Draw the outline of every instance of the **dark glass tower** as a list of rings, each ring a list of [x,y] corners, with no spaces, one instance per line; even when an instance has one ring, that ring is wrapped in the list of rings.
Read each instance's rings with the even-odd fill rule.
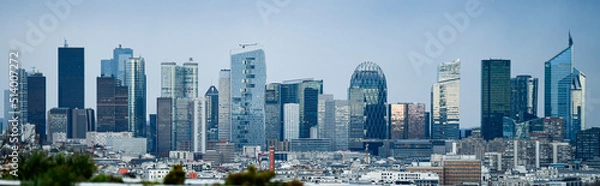
[[[207,140],[212,141],[217,141],[218,139],[218,134],[219,112],[219,92],[215,86],[211,86],[207,91],[205,94],[206,106],[205,115],[206,113],[206,124]]]
[[[537,78],[533,78],[529,75],[520,75],[515,78],[511,78],[511,113],[510,117],[514,119],[518,122],[525,121],[537,118],[537,110],[538,80]]]
[[[65,42],[65,46],[58,48],[58,107],[63,108],[68,108],[72,109],[77,108],[84,109],[84,94],[85,96],[84,87],[84,48],[77,48],[69,47]]]
[[[103,77],[97,77],[97,132],[124,132],[128,130],[128,111],[127,113],[128,105],[128,91],[126,86],[121,86],[120,81],[111,76],[107,76]]]
[[[487,140],[490,140],[503,137],[503,117],[510,114],[511,83],[510,74],[510,60],[496,59],[492,59],[488,60],[482,60],[481,91],[481,132],[482,137]]]
[[[350,112],[349,137],[349,148],[352,150],[361,150],[364,148],[361,140],[366,139],[385,139],[387,136],[386,121],[385,117],[386,113],[387,95],[387,85],[385,75],[379,66],[372,62],[362,62],[355,70],[351,78],[348,93]]]
[[[147,152],[153,155],[157,154],[156,153],[157,137],[157,115],[155,114],[150,114],[149,117],[150,119],[148,128],[147,133],[148,131],[147,138]]]
[[[162,157],[168,157],[170,149],[172,151],[172,136],[171,138],[172,133],[173,117],[172,118],[173,112],[173,99],[169,97],[158,97],[157,100],[157,104],[156,127],[156,152],[157,156]]]
[[[46,141],[46,78],[43,74],[38,72],[34,72],[27,78],[28,86],[27,92],[28,98],[27,106],[28,118],[28,122],[35,125],[35,131],[39,138],[38,139],[39,144]]]
[[[271,140],[275,140],[279,141],[283,139],[283,134],[282,132],[283,128],[283,124],[281,118],[281,105],[280,92],[281,84],[277,83],[271,83],[266,85],[265,92],[265,137],[267,141]]]

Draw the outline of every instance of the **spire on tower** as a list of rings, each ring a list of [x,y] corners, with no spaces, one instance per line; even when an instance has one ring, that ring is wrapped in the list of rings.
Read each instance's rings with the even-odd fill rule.
[[[573,41],[569,30],[569,46],[572,46],[573,45]]]

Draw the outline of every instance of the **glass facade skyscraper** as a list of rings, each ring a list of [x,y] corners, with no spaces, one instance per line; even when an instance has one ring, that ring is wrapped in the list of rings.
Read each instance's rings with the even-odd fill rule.
[[[69,47],[65,42],[65,46],[58,48],[58,107],[65,108],[72,108],[70,109],[78,108],[83,109],[84,107],[85,94],[84,77],[85,71],[84,52],[84,48],[79,48]]]
[[[389,104],[388,110],[389,132],[389,139],[425,139],[426,137],[425,107],[425,103],[396,103],[392,104]]]
[[[348,93],[350,111],[349,136],[349,150],[364,150],[362,139],[387,139],[387,134],[386,119],[385,119],[387,99],[387,85],[385,75],[379,66],[372,62],[363,62],[357,66],[351,78]]]
[[[537,118],[538,86],[538,78],[533,78],[529,75],[519,75],[515,78],[511,78],[511,113],[510,117],[514,119],[518,122],[524,121]]]
[[[128,60],[133,57],[133,50],[130,48],[122,48],[121,44],[120,43],[117,49],[116,47],[113,51],[112,67],[111,70],[113,76],[122,81],[125,81],[126,76],[127,64],[127,60]]]
[[[266,85],[265,92],[265,137],[267,141],[274,139],[280,141],[283,139],[283,125],[281,117],[282,109],[281,105],[280,92],[281,84],[277,83],[271,83]]]
[[[219,140],[223,139],[231,142],[231,119],[230,115],[231,109],[230,97],[231,93],[231,86],[230,88],[231,81],[230,77],[231,71],[228,69],[221,69],[219,75],[219,117],[218,136]]]
[[[348,139],[349,139],[348,135],[349,119],[350,115],[349,104],[347,100],[336,100],[334,101],[335,107],[335,137],[333,141],[334,149],[335,150],[347,150],[348,148]]]
[[[573,78],[571,89],[571,102],[570,100],[571,106],[571,124],[572,126],[570,132],[570,139],[573,144],[576,139],[576,134],[578,131],[585,130],[586,126],[586,86],[587,88],[586,81],[586,75],[582,72],[577,69],[574,69]]]
[[[27,78],[28,87],[27,90],[27,101],[28,123],[34,124],[36,133],[39,136],[38,141],[40,144],[46,140],[46,77],[42,73],[38,72],[32,72]]]
[[[128,119],[129,131],[134,133],[134,137],[145,137],[146,133],[145,129],[146,123],[146,82],[145,65],[145,61],[143,57],[134,57],[127,60],[125,81],[125,85],[128,89]]]
[[[564,119],[564,135],[565,139],[569,139],[574,143],[576,132],[582,129],[582,126],[585,127],[585,75],[574,68],[574,63],[573,59],[574,55],[573,42],[569,33],[569,46],[549,60],[545,62],[545,72],[544,93],[545,97],[544,114],[547,117],[560,117]]]
[[[432,85],[431,100],[431,119],[432,123],[431,128],[431,139],[459,139],[460,111],[460,89],[461,67],[461,63],[459,59],[451,62],[445,62],[438,65],[438,82]]]
[[[488,60],[482,60],[481,91],[481,135],[486,140],[492,140],[496,138],[503,138],[503,119],[505,116],[509,116],[510,112],[511,86],[510,72],[511,62],[510,60],[496,59],[492,59]]]
[[[251,145],[265,147],[265,114],[264,109],[265,97],[266,72],[265,55],[263,50],[258,45],[241,45],[241,48],[231,50],[230,96],[231,122],[231,134],[233,143],[235,143],[237,149],[241,149],[245,146]]]
[[[110,76],[106,76],[102,77],[97,77],[97,122],[98,132],[123,132],[128,131],[128,89],[126,86],[122,86],[120,81],[114,77]]]
[[[206,120],[206,127],[207,137],[208,143],[213,143],[214,145],[218,139],[218,135],[219,113],[219,92],[215,86],[214,85],[210,87],[209,88],[205,94],[206,106],[206,114],[205,112]]]

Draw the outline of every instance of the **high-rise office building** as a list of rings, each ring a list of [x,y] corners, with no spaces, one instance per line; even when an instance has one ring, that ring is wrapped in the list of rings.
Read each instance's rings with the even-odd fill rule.
[[[219,92],[215,86],[211,86],[207,91],[204,96],[205,96],[206,104],[206,114],[205,112],[206,120],[206,127],[207,135],[206,133],[207,139],[207,143],[211,143],[211,141],[213,145],[218,141],[219,107]],[[204,144],[207,145],[209,144]],[[213,150],[215,149],[210,149]]]
[[[156,152],[157,156],[162,157],[168,157],[169,153],[172,149],[172,135],[173,117],[174,113],[173,112],[173,98],[167,97],[158,97],[157,100],[156,131]]]
[[[88,125],[88,114],[86,113],[86,109],[72,109],[70,110],[71,118],[71,122],[67,127],[67,138],[72,139],[85,139]]]
[[[584,160],[589,160],[595,158],[600,157],[600,128],[594,127],[589,129],[584,130],[576,132],[576,153],[575,155],[577,159]]]
[[[35,125],[35,131],[38,136],[37,139],[38,143],[43,143],[46,139],[46,77],[42,73],[38,72],[32,72],[27,78],[28,87],[27,90],[27,101],[28,123]]]
[[[282,131],[283,127],[281,116],[282,111],[281,108],[280,90],[281,84],[277,83],[271,83],[266,85],[265,90],[265,137],[267,141],[271,140],[275,140],[280,141],[283,139]]]
[[[71,109],[67,108],[53,108],[48,111],[47,119],[48,127],[48,141],[53,141],[56,139],[53,139],[53,134],[58,133],[62,133],[67,134],[70,127],[67,127],[72,123],[71,119],[72,121],[71,115],[72,117]]]
[[[58,48],[58,108],[69,108],[73,109],[77,108],[82,109],[84,108],[85,93],[84,78],[85,71],[84,52],[84,48],[80,48],[68,47],[65,40],[65,46]]]
[[[571,104],[571,87],[573,84],[574,67],[573,62],[573,41],[569,33],[569,46],[549,60],[545,62],[544,95],[545,102],[544,103],[544,116],[549,117],[560,117],[564,119],[564,135],[565,139],[571,139],[572,124],[571,121],[571,109],[573,108]]]
[[[318,96],[318,138],[325,138],[331,140],[335,138],[335,107],[334,96],[331,94],[323,94]]]
[[[510,115],[511,84],[510,77],[510,60],[496,59],[491,59],[489,60],[482,60],[481,91],[481,134],[484,139],[489,140],[503,137],[503,118]]]
[[[203,117],[205,111],[204,100],[203,98],[175,98],[175,103],[173,111],[174,118],[173,123],[172,145],[174,150],[199,152],[205,147],[206,137],[204,136],[205,132],[205,121]]]
[[[451,62],[445,62],[438,65],[438,82],[433,84],[431,95],[431,139],[459,139],[460,111],[460,89],[461,67],[461,63],[459,59]]]
[[[394,103],[389,105],[388,111],[389,123],[389,139],[426,139],[426,135],[425,108],[425,104],[421,103]]]
[[[128,89],[126,86],[122,86],[120,81],[114,77],[110,76],[105,76],[101,77],[97,77],[97,130],[99,132],[123,132],[128,131]]]
[[[169,97],[180,98],[184,97],[189,98],[198,98],[198,63],[192,61],[191,57],[190,61],[185,63],[181,66],[177,66],[175,62],[163,62],[161,65],[161,97]]]
[[[102,59],[101,62],[101,76],[111,76],[116,78],[116,74],[113,69],[115,65],[113,65],[113,60],[111,59]]]
[[[145,66],[145,62],[143,57],[134,57],[127,60],[126,66],[125,81],[125,85],[128,89],[128,123],[129,127],[128,130],[134,134],[134,137],[145,137],[146,115],[146,81]]]
[[[526,121],[528,120],[537,118],[538,86],[538,78],[533,78],[529,75],[519,75],[515,78],[511,78],[511,113],[510,117],[518,122]]]
[[[350,150],[363,150],[364,146],[361,140],[366,139],[385,139],[387,136],[386,119],[385,119],[387,99],[387,85],[385,75],[379,66],[372,62],[362,62],[355,70],[351,77],[350,86],[348,90],[348,96],[350,109],[349,140],[349,146]]]
[[[236,149],[240,149],[244,146],[252,145],[264,147],[266,142],[265,137],[264,100],[266,77],[266,68],[264,51],[258,46],[254,45],[241,45],[241,49],[235,49],[231,50],[231,73],[230,84],[231,90],[230,94],[231,100],[231,134],[233,143],[236,145]]]
[[[149,124],[147,132],[147,152],[153,155],[156,155],[157,139],[157,114],[149,114]]]
[[[573,78],[571,89],[571,122],[572,127],[571,128],[571,142],[575,142],[575,134],[579,131],[584,130],[586,127],[586,84],[586,75],[582,72],[577,69],[574,69]]]
[[[281,108],[283,111],[283,104],[290,103],[298,103],[300,106],[300,131],[299,138],[310,138],[311,129],[315,131],[318,124],[318,96],[323,93],[323,80],[315,80],[311,78],[305,78],[303,79],[296,79],[283,81],[280,88]],[[282,115],[285,113],[281,113]]]
[[[219,115],[218,136],[219,140],[223,139],[226,140],[231,141],[231,119],[230,115],[231,111],[231,104],[230,100],[231,90],[231,71],[228,69],[221,69],[219,75],[219,93],[218,97],[219,101]]]
[[[300,130],[300,113],[299,104],[297,103],[286,103],[284,106],[284,140],[288,140],[295,139],[299,138]]]
[[[333,142],[334,148],[334,150],[347,150],[348,148],[348,138],[349,140],[348,133],[349,121],[350,115],[349,104],[347,100],[336,100],[334,101],[335,107],[335,137]]]
[[[113,49],[112,70],[113,76],[122,81],[126,81],[127,71],[127,60],[134,57],[133,56],[133,49],[129,48],[122,48],[121,44],[119,44],[118,48]]]

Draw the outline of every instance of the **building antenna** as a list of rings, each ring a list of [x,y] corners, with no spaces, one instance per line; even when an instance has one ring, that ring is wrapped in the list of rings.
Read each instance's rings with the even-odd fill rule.
[[[67,48],[68,46],[66,38],[62,38],[64,39],[64,47]]]

